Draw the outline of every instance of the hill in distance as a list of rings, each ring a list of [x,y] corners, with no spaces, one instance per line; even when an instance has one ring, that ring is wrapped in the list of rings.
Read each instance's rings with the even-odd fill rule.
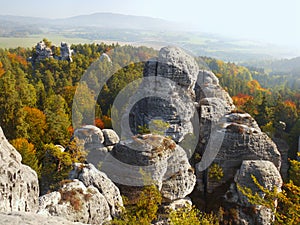
[[[32,47],[43,37],[56,40],[67,41],[72,43],[111,42],[116,42],[128,44],[150,46],[158,49],[163,46],[170,45],[176,45],[186,49],[197,55],[213,57],[228,61],[243,62],[256,59],[263,60],[278,58],[293,57],[297,56],[296,52],[281,47],[253,41],[235,39],[209,33],[199,32],[188,30],[187,26],[173,22],[161,19],[141,16],[136,16],[111,13],[95,13],[90,15],[81,15],[68,18],[58,19],[53,19],[4,15],[0,15],[0,47],[5,48],[20,46],[23,47]]]

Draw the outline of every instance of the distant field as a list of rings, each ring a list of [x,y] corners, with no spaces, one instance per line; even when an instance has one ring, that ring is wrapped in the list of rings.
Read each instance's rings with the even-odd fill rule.
[[[52,42],[53,44],[58,45],[63,41],[63,42],[67,42],[71,44],[88,43],[92,42],[91,41],[87,39],[75,38],[67,38],[63,36],[55,35],[50,35],[46,34],[48,35],[36,35],[22,38],[10,37],[0,37],[0,48],[7,48],[26,47],[33,47],[40,41],[44,38],[46,38]]]

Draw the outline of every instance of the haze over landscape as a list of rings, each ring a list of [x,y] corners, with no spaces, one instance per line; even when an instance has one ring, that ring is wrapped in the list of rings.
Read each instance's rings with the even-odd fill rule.
[[[268,0],[264,1],[255,0],[253,1],[241,1],[237,0],[221,1],[214,0],[210,1],[201,1],[191,0],[183,1],[139,1],[135,0],[125,1],[111,0],[113,1],[93,0],[84,1],[74,0],[43,2],[42,4],[35,0],[23,1],[12,0],[4,2],[0,10],[0,15],[8,15],[32,17],[47,18],[52,19],[52,23],[59,22],[57,19],[64,19],[78,16],[99,13],[111,13],[136,16],[152,17],[147,20],[142,20],[136,29],[142,29],[151,30],[155,27],[160,31],[172,31],[176,30],[193,32],[193,35],[198,34],[194,41],[200,37],[206,39],[208,34],[212,40],[216,37],[226,44],[237,44],[234,49],[242,48],[248,46],[255,47],[257,51],[268,52],[272,55],[272,51],[277,51],[275,55],[279,58],[279,53],[284,57],[294,57],[300,55],[300,29],[296,29],[299,25],[300,17],[299,11],[300,7],[300,2],[296,0],[290,0],[282,2]],[[103,22],[101,18],[97,20],[93,23],[93,17],[87,19],[85,24],[79,23],[74,23],[71,25],[86,25],[102,27],[106,25],[112,28],[125,29],[134,28],[125,24],[121,24],[117,27],[110,23],[111,14],[106,14],[107,20]],[[128,42],[144,42],[143,34],[135,40],[128,38]],[[68,24],[73,21],[70,19],[61,24]],[[36,19],[35,23],[41,22],[44,20]],[[158,18],[163,20],[155,20],[152,18]],[[77,22],[84,18],[80,17]],[[156,24],[152,26],[154,20]],[[118,24],[119,20],[114,24]],[[147,36],[147,40],[151,39]],[[141,20],[137,17],[136,20]]]
[[[300,17],[299,11],[300,7],[300,2],[296,0],[278,1],[267,0],[261,1],[259,0],[245,1],[234,0],[222,1],[217,0],[203,1],[192,0],[182,1],[167,0],[163,1],[158,0],[150,1],[128,0],[123,1],[119,0],[103,1],[105,0],[89,0],[85,1],[75,0],[66,0],[62,1],[54,0],[50,2],[46,1],[42,3],[32,0],[22,1],[12,0],[3,2],[2,6],[0,10],[0,14],[5,15],[32,16],[36,17],[57,18],[63,18],[99,12],[110,12],[130,15],[145,16],[157,18],[184,23],[189,28],[204,32],[209,32],[227,35],[233,37],[255,39],[272,43],[282,44],[295,47],[300,48],[300,31],[299,27]]]

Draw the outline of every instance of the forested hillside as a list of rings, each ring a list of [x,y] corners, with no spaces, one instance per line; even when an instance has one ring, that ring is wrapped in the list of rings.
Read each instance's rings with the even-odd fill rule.
[[[287,140],[290,146],[290,157],[294,158],[296,155],[299,132],[299,127],[300,123],[299,118],[300,102],[299,87],[284,85],[288,82],[283,77],[279,78],[283,81],[278,84],[275,76],[265,74],[264,76],[258,74],[257,70],[253,70],[229,62],[227,63],[216,59],[203,57],[201,58],[216,75],[218,77],[223,88],[229,92],[233,99],[235,104],[239,109],[249,113],[253,116],[263,130],[272,138],[277,137]]]
[[[255,61],[243,64],[250,69],[254,78],[258,80],[264,87],[285,89],[284,88],[296,90],[300,91],[300,56],[295,58],[289,59],[259,61],[257,62]]]
[[[158,52],[151,48],[113,45],[97,44],[71,45],[74,52],[71,60],[63,60],[53,57],[37,60],[28,60],[37,53],[35,48],[0,49],[0,124],[10,142],[22,155],[22,162],[35,170],[39,177],[41,194],[58,188],[61,181],[67,178],[73,162],[85,162],[85,156],[76,137],[71,139],[74,131],[72,124],[72,109],[74,94],[85,71],[89,70],[92,63],[98,60],[106,60],[102,69],[107,71],[111,65],[116,72],[106,83],[100,92],[95,109],[95,125],[101,128],[111,128],[111,108],[118,93],[131,82],[142,77],[145,61],[155,56]],[[257,70],[251,69],[232,63],[206,57],[198,57],[197,60],[201,68],[212,70],[218,78],[222,87],[231,95],[238,112],[245,111],[253,116],[261,128],[265,132],[272,138],[284,139],[290,146],[289,158],[295,158],[298,144],[298,138],[300,131],[300,100],[299,89],[289,86],[264,86],[262,81],[258,79]],[[148,187],[142,192],[136,205],[129,205],[120,221],[116,220],[111,224],[124,224],[122,221],[128,221],[125,224],[132,224],[132,221],[148,221],[152,221],[161,202],[161,197],[154,188]],[[194,209],[190,211],[181,211],[171,214],[171,221],[180,221],[190,224],[200,224],[201,217],[208,224],[220,224],[215,220],[226,221],[235,216],[234,211],[223,212],[221,207],[218,213],[219,218],[209,214],[205,215]],[[268,193],[272,199],[279,198],[280,202],[279,211],[281,217],[288,214],[285,209],[289,206],[294,214],[298,210],[291,207],[297,206],[292,195],[299,192],[298,187],[289,182],[284,188],[286,192],[278,197]],[[290,178],[298,186],[299,178],[298,168],[300,164],[295,160],[291,160]],[[101,79],[91,70],[88,78],[96,89]],[[223,175],[223,170],[215,164],[210,170],[211,177]],[[59,48],[53,47],[49,40],[44,39],[44,43],[53,50],[55,55],[60,55]],[[90,100],[87,96],[90,92],[86,91],[80,100],[84,102]],[[80,123],[85,124],[84,117]],[[252,193],[247,193],[250,199]],[[60,151],[63,147],[67,151]]]
[[[104,53],[115,47],[115,45],[97,44],[86,45],[88,44],[70,46],[74,51],[73,62],[49,58],[31,63],[26,60],[35,54],[35,48],[27,49],[21,48],[5,50],[0,48],[0,125],[3,129],[7,137],[11,142],[20,152],[23,157],[23,163],[27,164],[37,171],[39,175],[43,174],[41,179],[53,184],[60,180],[67,175],[73,161],[77,161],[80,157],[75,155],[80,153],[76,149],[74,143],[69,143],[73,130],[71,122],[71,111],[74,93],[81,77],[88,67]],[[129,66],[115,74],[108,82],[104,89],[103,98],[98,98],[102,105],[97,108],[97,117],[95,121],[96,125],[102,128],[109,128],[111,124],[110,116],[108,111],[113,100],[119,90],[126,85],[125,81],[134,80],[142,75],[141,67],[137,66],[135,67]],[[126,65],[136,61],[143,61],[155,55],[154,49],[142,47],[137,48],[129,46],[124,46],[112,56],[114,62],[119,62]],[[61,145],[70,149],[70,151],[61,153],[54,145]],[[51,47],[51,41],[44,40],[47,45]],[[50,178],[51,173],[55,175]],[[70,152],[74,152],[73,156]]]
[[[73,97],[80,78],[92,63],[98,59],[105,51],[109,55],[109,50],[115,48],[115,44],[109,45],[103,44],[96,44],[72,45],[71,47],[74,51],[73,62],[51,58],[29,63],[28,58],[35,54],[35,48],[27,49],[21,48],[0,50],[0,125],[8,138],[23,156],[23,161],[35,169],[39,174],[43,174],[44,179],[48,179],[47,175],[57,171],[57,167],[52,163],[61,161],[60,170],[67,172],[73,160],[79,160],[80,156],[71,156],[70,152],[77,153],[74,143],[69,143],[73,130],[71,122]],[[272,88],[266,89],[261,86],[262,81],[257,81],[257,73],[242,66],[207,57],[197,59],[205,68],[209,67],[219,79],[222,87],[229,92],[238,108],[251,114],[258,122],[262,129],[272,137],[280,137],[287,140],[291,148],[290,157],[295,157],[300,126],[299,114],[300,104],[299,90],[287,87],[283,88]],[[110,56],[115,65],[128,65],[127,67],[120,69],[108,81],[101,91],[96,110],[96,117],[95,124],[102,128],[111,128],[110,109],[117,94],[130,82],[142,76],[143,70],[143,62],[155,55],[156,51],[150,48],[142,47],[122,46]],[[63,153],[56,151],[54,145],[60,145],[74,150]],[[50,182],[55,183],[55,179],[59,180],[62,173],[58,173],[58,177]],[[50,47],[52,42],[45,40]],[[45,169],[47,165],[54,165],[52,167]],[[142,62],[133,64],[132,62]]]

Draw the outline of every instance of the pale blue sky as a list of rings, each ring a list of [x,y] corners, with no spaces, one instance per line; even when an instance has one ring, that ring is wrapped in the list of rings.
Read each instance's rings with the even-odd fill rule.
[[[148,0],[146,1],[140,0],[59,0],[44,1],[33,0],[0,0],[1,5],[0,14],[4,14],[53,18],[61,18],[84,14],[89,14],[97,12],[110,12],[134,15],[140,15],[166,19],[166,20],[185,22],[188,26],[193,26],[202,31],[216,33],[238,38],[240,37],[268,42],[300,47],[300,0],[195,0]]]

